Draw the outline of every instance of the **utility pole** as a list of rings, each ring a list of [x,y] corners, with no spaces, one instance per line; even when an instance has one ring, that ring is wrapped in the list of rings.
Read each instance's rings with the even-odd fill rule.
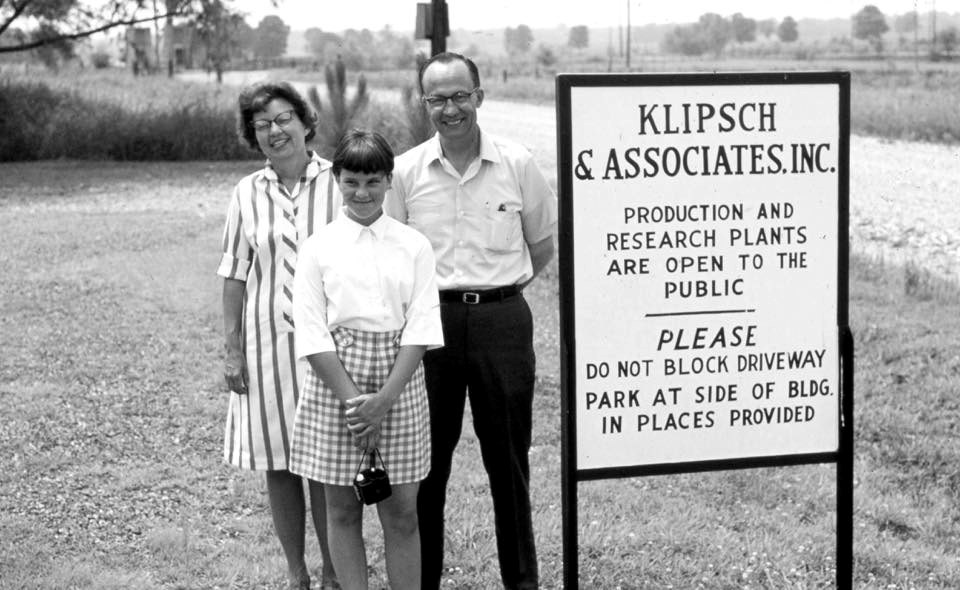
[[[627,19],[626,42],[626,69],[629,73],[631,67],[630,63],[631,53],[631,28],[630,5],[631,0],[627,0],[626,4],[627,12]]]
[[[917,5],[917,0],[914,0],[914,43],[915,71],[919,72],[919,46],[918,42],[919,20],[919,15]]]
[[[936,24],[936,1],[932,0],[932,9],[931,13],[932,17],[931,26],[932,31],[931,36],[931,52],[935,55],[937,51],[936,44],[936,35],[937,31]]]
[[[153,20],[154,30],[154,41],[153,45],[154,53],[154,65],[159,71],[160,65],[160,43],[161,39],[159,25],[159,15],[157,5],[157,0],[153,0],[154,22]],[[154,68],[148,68],[148,72],[152,72]]]

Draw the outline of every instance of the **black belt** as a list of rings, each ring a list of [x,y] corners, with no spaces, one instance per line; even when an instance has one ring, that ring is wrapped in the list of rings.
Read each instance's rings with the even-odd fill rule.
[[[501,301],[520,294],[521,290],[518,285],[511,285],[502,287],[483,290],[441,290],[439,293],[440,301],[444,303],[455,303],[478,304]]]

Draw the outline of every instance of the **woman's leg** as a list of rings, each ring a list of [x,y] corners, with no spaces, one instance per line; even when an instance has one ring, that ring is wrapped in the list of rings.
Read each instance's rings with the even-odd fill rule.
[[[302,478],[288,471],[266,471],[266,480],[270,507],[276,532],[287,560],[290,582],[297,582],[309,580],[309,573],[304,559],[305,515],[305,503]]]
[[[392,485],[392,496],[377,504],[378,512],[384,533],[387,572],[391,590],[420,590],[421,576],[420,540],[417,513],[417,496],[419,483]]]
[[[363,506],[358,501],[351,486],[324,485],[327,513],[327,525],[330,553],[339,583],[344,590],[367,590],[368,586],[367,563],[362,536],[362,522]]]
[[[326,500],[323,484],[308,479],[311,507],[311,513],[323,560],[322,569],[322,584],[328,584],[328,586],[320,586],[325,590],[332,584],[336,585],[336,578],[330,553],[327,530],[327,517]]]

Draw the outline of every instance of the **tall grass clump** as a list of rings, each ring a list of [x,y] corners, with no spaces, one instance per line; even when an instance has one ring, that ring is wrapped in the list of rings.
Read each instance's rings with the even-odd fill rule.
[[[401,93],[401,100],[406,123],[407,139],[409,146],[417,145],[430,138],[434,132],[434,128],[424,105],[421,101],[419,95],[411,85],[405,85]]]
[[[341,138],[351,127],[363,127],[376,130],[388,140],[395,152],[399,154],[429,138],[433,133],[433,127],[410,82],[402,87],[399,106],[392,102],[379,101],[371,97],[364,73],[357,75],[352,98],[347,95],[351,77],[341,61],[325,67],[325,80],[326,100],[316,85],[307,88],[307,98],[319,115],[318,133],[311,146],[323,156],[330,158]],[[385,78],[381,71],[377,77],[390,87],[400,78],[400,74]],[[403,77],[411,77],[408,71]]]
[[[388,141],[395,154],[400,154],[417,144],[410,142],[410,133],[401,111],[395,104],[381,101],[374,99],[354,121],[353,126],[357,127],[375,130],[384,136]]]
[[[55,77],[41,75],[36,79],[13,75],[0,78],[0,105],[6,113],[17,113],[0,121],[0,160],[11,161],[66,158],[100,160],[215,160],[250,159],[251,153],[238,142],[235,133],[235,107],[217,92],[163,79],[133,79],[117,72],[98,72],[88,75]]]
[[[358,79],[353,97],[348,99],[347,90],[348,85],[345,65],[339,59],[334,66],[328,64],[325,68],[325,78],[327,101],[325,105],[316,86],[311,86],[308,91],[308,99],[319,116],[316,143],[317,149],[322,156],[330,158],[339,142],[349,129],[355,125],[359,116],[369,103],[370,99],[367,89],[365,77],[361,74]]]
[[[195,102],[173,108],[144,121],[137,117],[127,117],[118,131],[118,139],[111,144],[109,155],[114,160],[217,160],[250,159],[251,152],[239,144],[234,129],[234,112],[216,108],[207,102]]]
[[[854,133],[898,139],[951,144],[960,142],[960,109],[957,104],[960,93],[960,74],[950,70],[939,71],[933,70],[921,71],[899,70],[895,71],[855,71],[852,76],[851,103],[851,128]]]
[[[41,137],[47,124],[49,114],[57,111],[62,99],[61,95],[40,82],[13,82],[9,80],[0,80],[0,112],[6,113],[4,117],[0,117],[0,161],[27,160],[34,160],[39,158],[42,151]]]
[[[18,72],[0,70],[0,109],[17,115],[0,119],[0,161],[20,161],[62,159],[136,161],[247,160],[257,157],[236,138],[235,127],[237,88],[205,85],[157,77],[134,78],[124,72],[108,71],[79,72],[64,76],[52,76],[44,71]],[[343,63],[327,67],[325,93],[316,86],[308,87],[307,97],[319,114],[318,134],[311,147],[328,159],[345,131],[357,126],[380,130],[399,154],[432,135],[432,127],[411,89],[403,95],[403,104],[372,101],[362,73],[348,97],[349,81]]]

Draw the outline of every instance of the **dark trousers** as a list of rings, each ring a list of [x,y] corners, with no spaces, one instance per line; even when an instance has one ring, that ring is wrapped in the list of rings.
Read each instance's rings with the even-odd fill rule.
[[[535,358],[532,343],[532,314],[521,294],[500,301],[473,305],[461,303],[441,303],[445,347],[427,352],[424,362],[431,417],[432,463],[429,475],[421,484],[418,499],[418,510],[422,559],[422,589],[438,589],[443,567],[445,501],[453,454],[460,437],[467,392],[484,465],[487,472],[493,500],[498,553],[502,581],[507,589],[530,589],[538,587],[538,574],[529,495],[529,468],[528,457],[531,441],[532,405],[535,370]]]

